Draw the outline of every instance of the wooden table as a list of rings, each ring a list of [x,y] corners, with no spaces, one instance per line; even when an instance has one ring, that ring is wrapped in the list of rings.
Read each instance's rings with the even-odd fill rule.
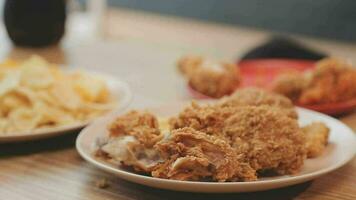
[[[185,100],[190,98],[186,91],[184,82],[175,71],[174,63],[178,56],[188,53],[199,53],[219,58],[230,59],[235,58],[252,46],[265,39],[270,33],[215,24],[210,24],[158,16],[144,13],[138,13],[127,10],[109,10],[105,26],[104,39],[75,44],[67,38],[62,46],[39,50],[12,48],[6,38],[1,39],[3,45],[0,49],[0,56],[4,57],[23,58],[33,53],[38,53],[54,62],[100,70],[115,75],[129,83],[136,96],[130,107],[143,107],[167,102]],[[301,199],[356,199],[356,158],[341,168],[314,181],[286,188],[255,193],[237,194],[202,194],[175,192],[150,188],[121,180],[98,169],[81,159],[74,147],[77,131],[59,137],[38,141],[13,144],[0,144],[0,199],[34,199],[38,200],[59,199],[175,199]],[[326,51],[333,55],[340,56],[355,61],[356,45],[304,38],[312,46]],[[339,118],[356,131],[356,112]],[[104,178],[108,181],[109,187],[101,190],[96,184]],[[157,73],[164,75],[157,77]]]

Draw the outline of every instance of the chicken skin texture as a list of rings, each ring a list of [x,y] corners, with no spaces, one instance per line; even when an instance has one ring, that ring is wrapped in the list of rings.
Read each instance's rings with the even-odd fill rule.
[[[214,136],[205,134],[204,132],[197,131],[192,128],[174,129],[169,137],[156,144],[156,148],[158,149],[165,161],[165,162],[159,164],[152,172],[152,176],[156,177],[180,180],[187,180],[196,181],[200,180],[229,181],[240,181],[257,180],[256,171],[249,166],[249,164],[242,162],[241,156],[237,154],[231,146],[226,141]]]
[[[280,109],[284,112],[289,116],[293,118],[298,118],[295,108],[291,100],[279,94],[266,91],[266,90],[255,88],[243,88],[245,89],[240,89],[235,92],[231,95],[227,97],[222,98],[218,104],[222,106],[232,107],[237,106],[256,106],[267,105],[272,107],[275,109]]]
[[[287,116],[281,109],[276,109],[270,106],[248,106],[222,107],[218,105],[211,105],[201,106],[193,103],[192,105],[179,114],[178,118],[172,118],[170,122],[172,129],[190,127],[195,129],[228,141],[235,150],[237,154],[242,155],[245,162],[249,163],[252,168],[259,172],[268,170],[280,174],[292,174],[297,173],[300,169],[306,156],[305,143],[305,137],[298,125],[297,120]]]
[[[189,85],[194,89],[203,94],[211,97],[218,98],[222,97],[222,96],[231,94],[240,83],[241,80],[239,71],[236,65],[228,63],[213,63],[206,60],[201,57],[195,56],[182,57],[184,58],[179,60],[177,66],[179,70],[186,78],[189,82]]]
[[[303,131],[306,136],[306,141],[307,157],[310,158],[314,158],[320,156],[324,151],[328,142],[329,134],[329,128],[324,124],[319,122],[315,122],[313,123],[308,125],[302,128]]]
[[[139,142],[147,147],[152,147],[157,141],[161,139],[161,134],[160,132],[157,118],[153,115],[147,112],[132,111],[118,118],[112,123],[111,123],[109,127],[110,137],[117,137],[121,135],[130,135],[135,137]]]
[[[287,97],[293,102],[297,102],[301,95],[304,89],[308,86],[308,82],[309,82],[305,77],[303,73],[299,72],[295,72],[293,73],[288,73],[278,76],[274,82],[272,87],[274,92],[281,94],[282,94]]]
[[[324,103],[330,103],[347,101],[356,98],[356,69],[347,63],[337,59],[331,58],[326,58],[316,63],[315,69],[301,74],[290,75],[281,75],[281,77],[277,78],[273,85],[273,91],[277,92],[286,96],[293,100],[295,102],[301,104],[308,105]]]
[[[253,181],[268,174],[283,175],[295,174],[299,172],[306,158],[313,158],[322,154],[326,147],[329,135],[329,129],[324,123],[314,122],[302,128],[298,125],[297,114],[293,105],[289,99],[285,97],[253,88],[236,91],[231,97],[225,97],[212,103],[204,103],[200,104],[193,102],[178,114],[169,119],[160,119],[148,112],[131,111],[115,119],[108,127],[108,136],[99,146],[97,155],[115,164],[131,168],[135,172],[159,178],[187,181],[214,181],[221,182],[244,181]]]

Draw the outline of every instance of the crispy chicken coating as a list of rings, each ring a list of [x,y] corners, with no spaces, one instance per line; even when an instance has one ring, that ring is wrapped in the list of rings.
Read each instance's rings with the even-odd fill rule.
[[[165,162],[158,165],[152,173],[152,176],[156,177],[180,180],[213,180],[223,182],[221,181],[255,180],[257,179],[255,170],[254,170],[246,163],[241,162],[241,156],[237,155],[233,148],[226,141],[214,136],[208,135],[203,132],[197,131],[191,128],[185,128],[181,129],[173,130],[170,136],[157,144],[156,147],[165,158]]]
[[[287,97],[294,102],[298,101],[298,100],[301,95],[303,91],[308,85],[309,80],[306,80],[304,74],[299,72],[294,72],[296,73],[289,73],[278,76],[274,82],[272,87],[274,92],[281,94],[282,94]]]
[[[153,115],[149,113],[145,112],[132,111],[118,118],[112,123],[111,123],[109,127],[110,137],[117,137],[123,135],[130,135],[135,137],[139,142],[147,147],[152,147],[157,141],[161,139],[161,134],[159,129],[158,122],[157,118]]]
[[[221,107],[214,105],[207,105],[203,106],[196,103],[192,101],[192,104],[184,109],[177,117],[174,117],[169,120],[171,130],[187,127],[191,127],[192,128],[206,133],[210,135],[214,135],[223,138],[224,136],[223,132],[221,131],[224,125],[224,121],[228,116],[232,115],[233,110],[227,107]]]
[[[158,120],[151,113],[132,111],[120,117],[119,117],[108,127],[109,133],[109,140],[100,148],[99,153],[107,157],[114,163],[121,163],[127,166],[133,167],[136,171],[143,172],[150,172],[157,163],[161,161],[160,154],[152,147],[163,137],[158,127]]]
[[[232,145],[238,153],[243,153],[246,157],[246,159],[255,170],[262,171],[269,170],[281,174],[293,174],[298,172],[303,164],[306,152],[305,149],[305,139],[304,135],[300,129],[297,120],[289,117],[283,114],[280,109],[275,109],[268,106],[246,106],[235,110],[233,115],[225,120],[223,130],[225,135],[231,138]]]
[[[289,117],[280,109],[270,106],[248,106],[222,107],[218,105],[213,105],[201,106],[193,103],[192,105],[179,114],[178,118],[172,118],[170,122],[172,129],[190,127],[195,129],[228,141],[238,154],[243,155],[245,160],[256,170],[261,171],[268,170],[273,171],[279,174],[292,174],[298,172],[302,165],[306,155],[305,146],[305,138],[299,127],[296,119]]]
[[[171,118],[168,126],[166,120],[158,121],[155,116],[147,112],[132,111],[118,118],[108,127],[109,137],[99,148],[98,155],[113,163],[131,167],[137,172],[148,174],[154,177],[177,180],[196,181],[251,181],[256,180],[258,176],[264,176],[266,172],[270,172],[281,175],[294,174],[300,171],[306,157],[316,157],[322,153],[327,143],[329,130],[323,123],[313,123],[302,128],[298,126],[297,116],[291,101],[279,95],[272,94],[256,89],[246,89],[237,92],[231,97],[224,98],[214,103],[200,105],[194,102],[175,117]]]
[[[177,63],[177,67],[180,72],[184,75],[188,76],[195,70],[203,65],[204,59],[203,57],[197,56],[185,56],[181,58],[180,58]]]
[[[306,136],[306,142],[307,156],[308,158],[312,158],[320,156],[323,152],[328,142],[329,132],[329,128],[324,124],[320,122],[315,122],[313,123],[308,125],[302,128],[303,131]]]
[[[287,98],[281,95],[257,88],[244,88],[238,90],[231,95],[220,100],[220,105],[229,107],[234,106],[245,106],[249,105],[254,106],[267,105],[277,109],[281,109],[283,111],[289,116],[293,118],[298,118],[295,108],[292,102]]]
[[[325,59],[318,62],[315,70],[312,74],[311,80],[307,88],[303,92],[300,97],[299,101],[303,104],[325,103],[332,102],[338,102],[352,99],[356,97],[356,70],[346,63],[336,59],[328,58],[330,59]]]
[[[188,80],[191,87],[205,95],[217,98],[221,97],[225,95],[231,94],[240,83],[241,78],[240,77],[239,71],[236,65],[228,63],[213,63],[209,62],[201,57],[191,56],[187,56],[189,57],[184,57],[179,60],[177,66],[180,71]]]
[[[356,69],[355,69],[347,63],[337,59],[331,58],[327,58],[316,63],[316,68],[309,72],[305,72],[304,74],[295,76],[289,75],[283,75],[275,81],[273,88],[274,91],[282,94],[294,100],[294,102],[307,105],[325,103],[340,102],[350,100],[356,98]]]

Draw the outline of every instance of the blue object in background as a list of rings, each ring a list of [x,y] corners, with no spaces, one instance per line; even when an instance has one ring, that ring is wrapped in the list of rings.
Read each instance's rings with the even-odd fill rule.
[[[356,0],[259,0],[108,0],[110,5],[161,13],[186,17],[211,21],[255,27],[276,31],[296,33],[352,41],[356,41]]]

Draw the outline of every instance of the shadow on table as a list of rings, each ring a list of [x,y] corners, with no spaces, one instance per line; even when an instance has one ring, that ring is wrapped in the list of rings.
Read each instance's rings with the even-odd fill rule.
[[[174,191],[157,189],[133,183],[120,179],[114,178],[109,176],[105,178],[107,178],[112,181],[109,187],[103,190],[112,194],[118,195],[122,197],[122,195],[129,199],[152,200],[160,199],[179,200],[214,200],[212,199],[227,200],[233,199],[236,200],[258,200],[262,199],[285,200],[293,199],[300,194],[306,190],[310,186],[312,182],[308,182],[296,185],[283,188],[264,191],[259,192],[239,193],[201,193],[179,192]],[[106,176],[105,173],[100,176]]]
[[[32,141],[24,142],[1,143],[0,144],[0,158],[3,157],[9,157],[19,155],[24,155],[36,153],[44,151],[52,151],[64,149],[69,148],[73,148],[75,145],[75,141],[78,134],[78,131],[73,131],[75,132],[70,132],[63,135],[49,138],[45,139],[41,139]]]
[[[311,184],[311,182],[301,184],[292,186],[278,189],[263,191],[259,192],[239,193],[229,193],[219,194],[217,193],[213,194],[191,193],[179,193],[175,192],[173,193],[169,191],[155,190],[149,189],[151,193],[163,199],[178,200],[182,199],[187,200],[191,199],[198,200],[209,200],[211,199],[228,200],[232,199],[237,200],[264,200],[268,199],[279,200],[288,200],[293,199],[301,193],[305,191]]]

